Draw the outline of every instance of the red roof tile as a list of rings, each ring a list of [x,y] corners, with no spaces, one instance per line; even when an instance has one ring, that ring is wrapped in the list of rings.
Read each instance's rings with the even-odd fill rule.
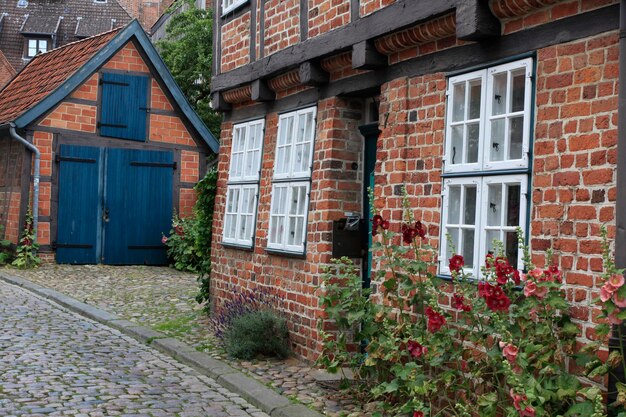
[[[75,42],[36,56],[29,63],[0,93],[0,125],[13,121],[22,114],[33,107],[51,93],[78,70],[104,46],[116,36],[121,29],[117,29],[89,38]]]

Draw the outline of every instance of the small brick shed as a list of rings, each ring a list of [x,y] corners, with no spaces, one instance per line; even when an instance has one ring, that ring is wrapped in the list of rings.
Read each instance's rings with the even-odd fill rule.
[[[189,104],[138,22],[134,21],[125,27],[101,34],[36,56],[0,93],[0,224],[5,238],[16,244],[28,210],[37,204],[37,236],[42,257],[62,263],[91,264],[164,264],[168,261],[161,237],[169,232],[174,211],[185,217],[190,214],[196,198],[193,187],[205,172],[207,156],[218,152],[219,144]],[[36,150],[41,154],[38,174]]]

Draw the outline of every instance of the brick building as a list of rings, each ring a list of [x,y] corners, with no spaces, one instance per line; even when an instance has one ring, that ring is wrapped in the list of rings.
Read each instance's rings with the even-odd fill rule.
[[[162,235],[170,232],[173,210],[184,216],[189,215],[195,202],[194,185],[205,172],[207,155],[218,152],[218,143],[188,103],[137,20],[129,25],[37,55],[0,93],[0,224],[7,239],[16,244],[29,206],[34,208],[40,256],[62,263],[167,264],[166,248],[161,241]]]
[[[596,312],[589,307],[597,292],[597,279],[602,267],[600,226],[606,224],[621,266],[626,265],[626,181],[618,182],[618,110],[619,50],[619,2],[615,0],[469,0],[217,0],[213,87],[213,106],[224,113],[213,249],[212,290],[217,301],[229,296],[229,283],[248,288],[264,287],[279,292],[289,315],[295,352],[313,360],[321,349],[315,323],[320,315],[317,298],[320,269],[347,244],[364,268],[364,285],[370,285],[370,259],[360,249],[367,249],[367,238],[351,240],[336,221],[357,214],[368,221],[367,187],[373,184],[377,208],[399,228],[403,186],[418,218],[428,226],[429,243],[439,249],[439,275],[448,276],[446,233],[466,259],[466,268],[476,276],[494,237],[504,242],[508,258],[521,266],[513,236],[516,225],[525,230],[536,263],[542,265],[545,249],[552,247],[563,270],[573,318],[582,327],[582,342],[592,338]],[[620,138],[620,167],[626,166],[626,142]]]

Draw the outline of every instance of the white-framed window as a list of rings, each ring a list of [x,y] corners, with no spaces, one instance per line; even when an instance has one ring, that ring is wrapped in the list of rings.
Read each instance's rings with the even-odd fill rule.
[[[448,260],[454,253],[447,240],[448,234],[456,251],[464,257],[466,271],[480,279],[480,269],[487,254],[494,252],[493,239],[503,242],[506,255],[511,264],[521,269],[523,265],[517,246],[516,226],[526,230],[528,204],[529,158],[533,61],[529,58],[448,78],[446,132],[443,182],[442,235],[440,253],[440,274],[450,274]]]
[[[240,6],[248,2],[250,0],[222,0],[222,15],[224,15],[230,12]]]
[[[247,247],[252,247],[255,228],[261,164],[264,129],[264,120],[255,120],[248,122],[234,125],[229,175],[226,198],[226,205],[224,218],[223,243]]]
[[[315,124],[316,108],[312,107],[284,114],[279,117],[277,141],[275,157],[268,242],[268,249],[297,253],[303,253],[306,239],[307,221],[315,132]]]
[[[41,53],[47,52],[49,48],[49,39],[34,39],[30,38],[32,39],[27,39],[26,54],[26,58],[32,58],[38,54]]]

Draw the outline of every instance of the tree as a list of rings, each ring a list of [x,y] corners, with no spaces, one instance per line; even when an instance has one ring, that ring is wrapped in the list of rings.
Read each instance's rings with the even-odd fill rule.
[[[166,28],[166,37],[157,43],[161,56],[192,106],[213,134],[219,138],[221,116],[210,108],[210,85],[212,65],[212,53],[213,33],[212,29],[213,11],[198,9],[192,0],[179,0],[172,5],[170,10],[183,9],[180,13],[175,14],[171,19]]]

